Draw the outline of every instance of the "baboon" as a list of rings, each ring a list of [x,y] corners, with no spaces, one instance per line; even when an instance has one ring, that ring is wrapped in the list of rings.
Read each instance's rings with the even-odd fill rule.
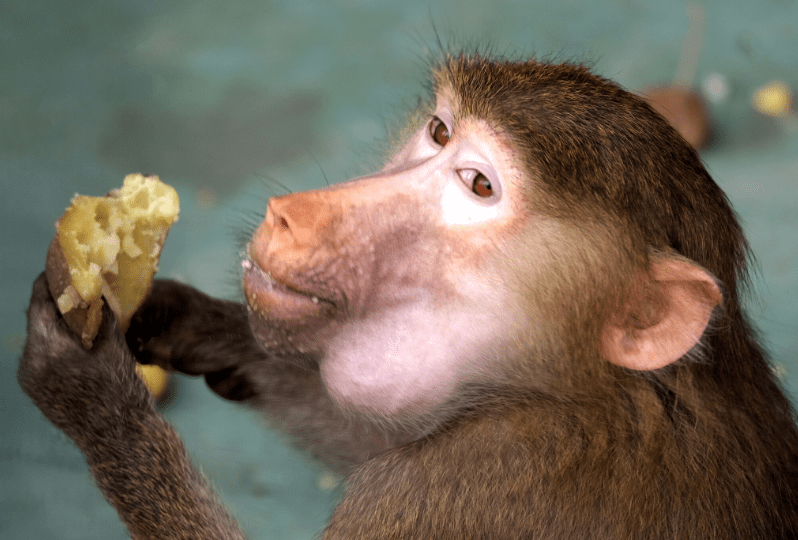
[[[431,95],[410,118],[406,136],[380,172],[319,190],[273,197],[241,263],[246,304],[215,299],[181,283],[159,279],[123,337],[108,312],[93,348],[87,352],[62,322],[42,276],[35,282],[28,314],[28,336],[19,371],[20,384],[44,414],[82,449],[97,482],[135,539],[233,539],[243,535],[189,461],[179,437],[161,417],[134,371],[134,359],[203,377],[224,398],[249,402],[312,454],[346,476],[346,490],[323,535],[325,539],[419,538],[672,539],[798,538],[798,432],[793,409],[778,384],[742,306],[748,247],[733,209],[692,148],[644,101],[579,64],[492,59],[480,54],[446,54],[431,71]]]

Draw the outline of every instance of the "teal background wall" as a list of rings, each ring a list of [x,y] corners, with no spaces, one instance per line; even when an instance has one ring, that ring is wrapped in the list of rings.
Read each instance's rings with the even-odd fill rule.
[[[594,60],[597,71],[634,90],[673,79],[689,23],[686,3],[657,0],[527,0],[439,0],[435,2],[312,0],[230,2],[219,0],[105,1],[3,0],[0,4],[0,502],[0,539],[124,539],[127,533],[95,487],[78,451],[43,419],[17,387],[14,372],[24,337],[24,313],[32,280],[41,271],[54,224],[75,192],[99,195],[119,185],[127,172],[155,172],[179,190],[183,209],[163,254],[160,276],[180,278],[212,294],[236,298],[237,232],[262,215],[276,180],[294,190],[313,188],[368,172],[380,163],[372,149],[384,132],[383,123],[420,91],[425,59],[436,50],[435,24],[442,38],[470,44],[492,43],[497,51]],[[787,0],[706,0],[702,48],[693,47],[696,88],[718,74],[727,82],[728,97],[711,105],[717,137],[704,154],[708,168],[739,210],[759,264],[749,309],[767,340],[779,373],[793,396],[798,389],[798,126],[795,115],[779,119],[762,116],[750,107],[753,90],[778,78],[798,90],[798,2]],[[196,461],[212,480],[252,538],[312,538],[322,529],[338,495],[332,475],[290,448],[251,412],[213,397],[200,380],[180,379],[165,413],[180,431]]]

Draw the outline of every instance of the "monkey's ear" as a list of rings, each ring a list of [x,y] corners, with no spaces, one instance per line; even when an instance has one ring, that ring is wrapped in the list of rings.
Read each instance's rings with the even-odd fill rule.
[[[625,322],[621,325],[610,323],[604,329],[602,336],[602,352],[607,359],[620,366],[638,370],[651,370],[660,368],[677,361],[697,344],[710,321],[713,309],[722,302],[722,294],[716,281],[708,272],[684,259],[663,258],[652,261],[648,286],[641,288],[648,293],[641,294],[642,298],[635,299],[636,310],[618,319]]]

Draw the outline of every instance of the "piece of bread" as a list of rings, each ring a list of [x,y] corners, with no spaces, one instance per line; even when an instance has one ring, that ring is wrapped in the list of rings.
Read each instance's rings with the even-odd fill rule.
[[[104,197],[75,196],[70,206],[56,224],[57,232],[47,253],[46,272],[50,289],[60,310],[69,326],[80,335],[84,347],[90,348],[100,326],[104,298],[116,316],[119,328],[123,332],[127,329],[132,315],[143,302],[150,290],[163,245],[170,227],[177,218],[179,203],[176,191],[157,177],[132,174],[126,177],[122,188],[113,191]]]

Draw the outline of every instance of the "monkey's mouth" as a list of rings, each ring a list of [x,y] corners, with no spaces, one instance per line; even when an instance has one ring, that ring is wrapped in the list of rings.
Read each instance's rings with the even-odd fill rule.
[[[331,307],[330,303],[313,294],[295,289],[274,279],[270,273],[263,270],[253,259],[248,257],[242,261],[242,268],[244,269],[243,284],[246,299],[251,308],[263,318],[284,320],[313,318],[323,316]]]

